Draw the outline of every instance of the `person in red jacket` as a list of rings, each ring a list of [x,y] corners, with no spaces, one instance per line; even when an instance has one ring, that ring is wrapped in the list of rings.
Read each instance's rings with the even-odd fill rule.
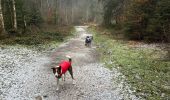
[[[69,58],[69,61],[65,60],[60,62],[59,64],[60,65],[53,68],[52,67],[53,71],[53,74],[54,72],[56,79],[57,77],[57,90],[59,90],[59,80],[62,76],[63,74],[64,76],[64,81],[65,79],[65,74],[68,70],[70,74],[73,80],[74,80],[72,68],[71,62],[72,64],[72,60],[70,56],[66,56]]]

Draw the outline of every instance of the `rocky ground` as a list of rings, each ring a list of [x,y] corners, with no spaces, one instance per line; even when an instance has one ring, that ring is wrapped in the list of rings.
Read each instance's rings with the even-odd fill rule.
[[[60,46],[55,49],[55,45],[51,51],[46,51],[40,52],[37,50],[28,48],[21,46],[0,46],[0,100],[35,100],[36,97],[43,98],[43,100],[120,100],[124,99],[126,100],[130,99],[135,100],[140,99],[133,95],[133,91],[130,91],[130,86],[126,84],[123,80],[122,75],[114,68],[111,72],[109,69],[105,68],[103,64],[98,61],[98,55],[95,50],[95,46],[88,47],[84,46],[84,40],[87,35],[89,35],[86,30],[87,27],[76,27],[77,32],[77,36],[60,45]],[[51,69],[55,65],[61,60],[66,59],[64,55],[70,55],[73,60],[73,68],[75,80],[75,84],[73,84],[70,76],[67,72],[66,80],[64,83],[61,79],[60,86],[60,90],[56,92],[56,81]]]

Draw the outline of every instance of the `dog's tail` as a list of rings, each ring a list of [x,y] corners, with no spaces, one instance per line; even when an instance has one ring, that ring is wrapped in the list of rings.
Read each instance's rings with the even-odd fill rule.
[[[72,62],[72,60],[71,56],[68,55],[66,56],[69,60],[69,62]]]

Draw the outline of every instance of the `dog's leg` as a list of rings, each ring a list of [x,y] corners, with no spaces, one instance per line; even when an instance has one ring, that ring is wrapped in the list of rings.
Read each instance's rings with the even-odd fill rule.
[[[62,81],[65,81],[66,74],[63,74],[62,79]]]
[[[68,70],[72,78],[72,83],[75,84],[73,74],[72,65]]]
[[[64,75],[64,82],[66,77],[66,72]]]
[[[59,88],[59,78],[57,78],[57,89],[56,89],[58,92]]]
[[[70,68],[68,70],[72,78],[73,79],[74,79],[73,75],[72,66],[70,66]]]
[[[62,81],[64,81],[64,76],[62,74]]]

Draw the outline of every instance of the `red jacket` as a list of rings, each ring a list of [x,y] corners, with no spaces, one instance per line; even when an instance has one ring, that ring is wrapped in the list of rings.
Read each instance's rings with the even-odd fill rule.
[[[60,74],[65,74],[66,72],[69,68],[70,66],[71,68],[71,62],[67,61],[63,61],[58,65],[61,66],[62,73]]]

